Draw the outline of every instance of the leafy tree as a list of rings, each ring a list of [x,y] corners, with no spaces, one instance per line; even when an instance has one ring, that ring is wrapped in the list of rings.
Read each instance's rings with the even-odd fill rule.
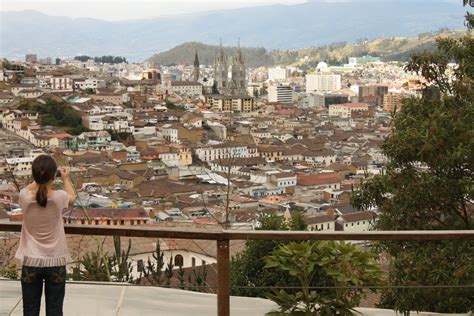
[[[362,209],[377,208],[380,214],[376,228],[384,230],[439,230],[472,229],[474,217],[473,207],[474,193],[473,177],[474,171],[474,38],[469,33],[460,39],[438,38],[436,51],[419,53],[413,56],[405,69],[419,74],[425,78],[429,86],[421,98],[406,99],[400,112],[394,114],[392,132],[383,145],[383,150],[389,161],[385,173],[365,181],[353,195],[354,205]],[[391,284],[402,285],[474,285],[474,241],[439,241],[434,242],[383,242],[380,247],[391,256],[389,276]],[[436,312],[465,312],[474,309],[474,297],[472,288],[438,288],[404,289],[397,288],[384,291],[381,306],[394,308],[400,311],[425,310]],[[466,23],[469,28],[474,27],[472,15],[468,14]]]
[[[270,254],[273,250],[286,243],[285,241],[263,240],[254,240],[246,242],[246,249],[232,258],[231,265],[231,289],[232,295],[245,296],[252,296],[265,297],[268,289],[258,287],[287,286],[298,285],[297,278],[287,275],[284,271],[264,269],[265,263],[263,257]],[[287,224],[283,218],[270,213],[263,213],[259,230],[306,230],[306,225],[302,219],[303,214],[298,212],[293,215],[292,220]]]
[[[122,142],[124,145],[129,146],[134,144],[135,140],[133,134],[128,132],[119,132],[112,130],[107,130],[108,132],[111,136],[111,140],[114,141]]]
[[[376,284],[380,282],[381,271],[377,266],[375,260],[376,256],[372,253],[359,250],[356,246],[349,243],[330,241],[307,241],[303,242],[293,242],[275,249],[269,256],[265,257],[266,264],[265,268],[275,268],[297,278],[300,289],[291,293],[284,289],[274,290],[268,297],[279,305],[282,312],[289,312],[302,311],[306,313],[316,313],[323,316],[342,315],[352,315],[352,309],[359,304],[364,294],[362,288],[349,288],[351,287]],[[340,288],[332,289],[311,289],[314,284],[321,286],[334,286]]]
[[[83,132],[87,132],[91,131],[90,129],[85,127],[81,125],[75,127],[68,129],[67,128],[67,132],[73,135],[79,135],[83,133]]]
[[[83,90],[83,92],[90,95],[91,94],[95,94],[95,93],[94,89],[90,88],[87,88]]]
[[[73,109],[73,108],[62,102],[59,102],[52,99],[47,99],[45,103],[24,103],[18,106],[18,109],[25,111],[28,110],[34,111],[39,113],[40,119],[40,124],[43,126],[50,126],[65,127],[76,128],[81,125],[81,116],[79,112]]]

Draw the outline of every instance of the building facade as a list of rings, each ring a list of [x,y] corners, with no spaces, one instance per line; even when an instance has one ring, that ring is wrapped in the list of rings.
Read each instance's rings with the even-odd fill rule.
[[[326,74],[319,73],[315,74],[310,74],[306,75],[306,92],[319,91],[335,91],[341,89],[341,75],[337,74]]]
[[[293,92],[292,88],[288,85],[278,85],[276,86],[270,86],[268,89],[268,101],[271,102],[288,103],[292,103],[293,101]]]

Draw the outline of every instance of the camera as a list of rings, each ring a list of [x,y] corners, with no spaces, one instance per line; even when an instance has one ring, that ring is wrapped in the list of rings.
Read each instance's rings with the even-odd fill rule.
[[[61,170],[58,169],[56,172],[56,178],[60,178],[61,176]]]

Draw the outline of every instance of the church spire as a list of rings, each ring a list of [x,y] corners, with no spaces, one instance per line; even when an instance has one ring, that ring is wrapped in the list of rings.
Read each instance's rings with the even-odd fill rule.
[[[194,67],[199,67],[200,63],[199,65],[198,53],[196,48],[194,62]]]
[[[244,64],[242,52],[240,44],[240,36],[238,39],[238,44],[236,60],[237,63],[242,65]]]
[[[199,62],[197,49],[196,49],[194,62],[193,79],[195,82],[199,81],[200,71],[199,65],[200,66]]]

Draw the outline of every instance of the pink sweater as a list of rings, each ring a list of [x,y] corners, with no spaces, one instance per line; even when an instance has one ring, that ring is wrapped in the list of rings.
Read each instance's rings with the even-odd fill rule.
[[[19,203],[23,213],[23,220],[19,247],[16,253],[15,257],[22,260],[23,265],[37,267],[49,267],[66,265],[67,262],[71,260],[67,246],[63,222],[62,211],[68,207],[69,197],[65,190],[50,191],[46,207],[41,207],[36,201],[36,196],[27,188],[20,190],[19,199]]]

